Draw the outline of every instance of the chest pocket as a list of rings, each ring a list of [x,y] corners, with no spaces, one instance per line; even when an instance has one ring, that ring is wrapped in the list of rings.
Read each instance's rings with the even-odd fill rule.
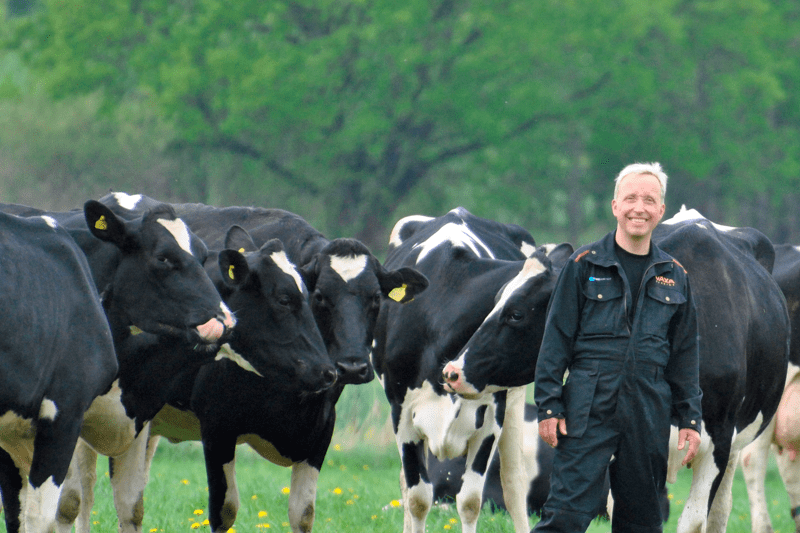
[[[625,327],[625,316],[624,291],[621,280],[616,278],[610,278],[592,282],[592,277],[584,283],[583,292],[586,298],[581,321],[581,334],[585,336],[610,336],[619,334]]]
[[[652,282],[647,285],[645,304],[647,308],[645,311],[646,320],[643,320],[642,327],[643,332],[661,338],[666,338],[667,333],[670,320],[678,309],[678,306],[686,302],[686,297],[682,292],[676,289],[667,287]]]

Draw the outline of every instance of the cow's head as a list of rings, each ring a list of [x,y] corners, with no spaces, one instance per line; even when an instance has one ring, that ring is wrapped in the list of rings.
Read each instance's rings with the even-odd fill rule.
[[[406,267],[396,270],[386,270],[363,243],[352,239],[335,239],[324,247],[302,270],[303,277],[311,293],[311,306],[329,353],[336,366],[340,382],[354,384],[367,383],[373,379],[374,373],[370,360],[371,345],[378,313],[383,299],[389,299],[399,303],[409,302],[427,287],[429,281],[418,271]]]
[[[235,320],[219,295],[204,269],[203,264],[208,252],[203,242],[193,234],[168,205],[164,204],[131,221],[122,220],[103,204],[90,199],[84,206],[84,217],[92,236],[113,246],[80,243],[89,260],[98,288],[102,293],[109,320],[116,334],[132,326],[151,333],[182,337],[198,345],[216,344],[234,324]]]
[[[499,291],[494,308],[460,352],[456,360],[450,362],[444,367],[443,374],[446,390],[470,398],[476,397],[505,388],[524,385],[533,381],[536,363],[545,325],[548,303],[561,268],[574,250],[570,244],[561,244],[553,248],[543,247],[524,261],[521,271]]]
[[[221,356],[234,358],[241,366],[264,377],[286,380],[298,383],[305,391],[314,392],[325,390],[333,385],[338,375],[329,357],[309,305],[307,289],[298,270],[288,259],[281,241],[273,238],[255,252],[239,251],[242,247],[228,239],[228,243],[235,248],[220,251],[216,283],[227,304],[237,316],[237,325],[228,344],[231,350],[221,352]],[[209,273],[213,276],[210,265]]]

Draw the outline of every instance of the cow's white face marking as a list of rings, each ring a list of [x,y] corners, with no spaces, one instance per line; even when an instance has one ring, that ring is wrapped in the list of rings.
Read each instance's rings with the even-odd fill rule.
[[[503,309],[510,297],[524,286],[527,281],[541,274],[546,271],[546,268],[538,259],[532,258],[526,260],[520,273],[516,276],[503,288],[502,293],[497,303],[491,312],[484,321],[485,322],[499,313]]]
[[[685,222],[695,220],[707,220],[704,216],[694,209],[687,209],[685,205],[683,205],[680,211],[667,221],[662,222],[662,224],[669,225],[673,225],[681,222]],[[737,229],[733,227],[718,224],[711,221],[709,221],[718,231],[727,232]],[[700,227],[703,228],[702,224],[696,224]]]
[[[527,242],[523,242],[520,247],[520,251],[526,256],[524,257],[530,257],[537,249],[535,245]],[[555,246],[553,245],[547,245],[550,246]],[[549,254],[549,249],[548,252]]]
[[[368,258],[365,254],[353,257],[351,256],[346,257],[338,256],[330,256],[330,263],[331,267],[346,283],[359,276],[366,268]]]
[[[303,294],[306,294],[306,289],[301,277],[294,264],[290,262],[284,251],[279,251],[271,254],[271,258],[281,270],[292,277],[295,281],[299,291]]]
[[[127,193],[117,192],[112,195],[120,206],[126,209],[130,210],[134,210],[138,204],[142,197],[140,194],[134,195],[128,195]]]
[[[448,223],[438,230],[435,234],[425,241],[414,246],[414,249],[421,248],[421,251],[417,258],[417,265],[424,259],[426,255],[439,246],[445,243],[449,243],[454,247],[461,247],[468,248],[478,257],[488,257],[495,260],[495,258],[490,249],[464,224]]]
[[[403,218],[396,223],[391,233],[389,241],[390,246],[399,247],[403,242],[400,236],[402,229],[407,223],[414,222],[426,222],[433,219],[430,217],[419,215],[412,215]]]
[[[41,217],[45,222],[49,226],[54,229],[56,229],[58,225],[56,220],[53,218],[49,216],[45,215],[41,216]]]
[[[39,419],[45,419],[54,420],[58,412],[57,406],[52,400],[45,398],[42,402],[40,408]]]
[[[162,219],[158,219],[158,222],[169,231],[183,250],[192,255],[189,230],[185,223],[180,219],[172,220]]]
[[[229,359],[245,370],[253,373],[261,377],[263,377],[247,360],[231,348],[229,344],[226,343],[221,346],[215,358],[216,362],[223,359]]]

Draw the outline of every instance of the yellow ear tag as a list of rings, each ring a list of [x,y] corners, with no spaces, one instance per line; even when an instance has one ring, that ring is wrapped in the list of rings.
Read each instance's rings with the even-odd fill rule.
[[[234,280],[235,279],[234,272],[234,265],[230,265],[229,267],[228,274],[230,278],[230,279]]]
[[[134,325],[131,325],[129,328],[131,335],[137,335],[143,333],[143,330]]]
[[[401,302],[405,298],[407,285],[403,284],[402,286],[394,288],[388,295],[388,297],[397,302]]]
[[[107,230],[108,226],[104,215],[103,215],[96,221],[95,226],[95,228],[99,230]]]
[[[244,252],[245,254],[245,250],[244,248],[240,248],[238,251],[238,252],[243,254]]]

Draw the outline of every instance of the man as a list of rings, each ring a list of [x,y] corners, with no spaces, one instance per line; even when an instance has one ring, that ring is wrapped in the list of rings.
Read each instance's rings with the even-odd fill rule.
[[[617,177],[612,208],[618,227],[599,241],[578,249],[564,267],[550,302],[547,322],[536,370],[535,393],[541,439],[556,449],[550,494],[534,532],[584,532],[596,514],[607,468],[615,501],[611,531],[662,531],[659,497],[666,482],[670,421],[673,416],[680,429],[678,449],[689,447],[682,464],[687,465],[698,451],[700,440],[701,404],[697,320],[687,274],[680,264],[650,241],[652,233],[664,214],[667,177],[658,163],[628,165]]]

